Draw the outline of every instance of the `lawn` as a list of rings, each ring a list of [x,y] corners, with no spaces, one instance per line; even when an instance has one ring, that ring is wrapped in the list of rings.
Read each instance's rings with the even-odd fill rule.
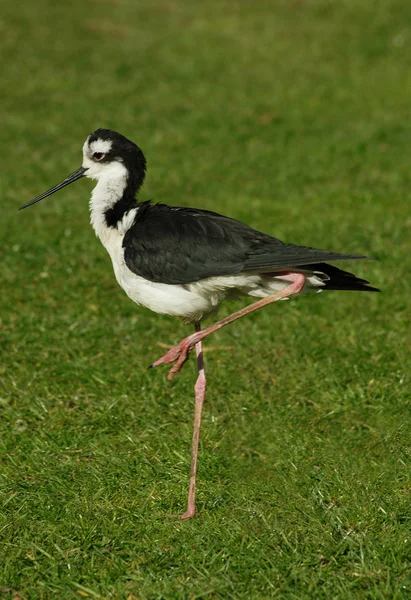
[[[13,3],[3,0],[0,20],[2,157],[1,179],[0,366],[0,598],[18,600],[91,598],[136,600],[157,599],[399,599],[411,597],[411,391],[410,387],[411,161],[411,4],[405,0],[204,0],[70,0],[23,0]],[[364,253],[380,260],[341,264],[382,289],[382,294],[331,292],[276,304],[224,329],[207,342],[205,357],[209,384],[202,429],[197,518],[184,522],[166,517],[185,508],[190,456],[195,362],[192,358],[173,383],[166,382],[167,369],[147,370],[147,366],[192,329],[177,321],[135,306],[116,284],[109,259],[89,225],[88,200],[92,184],[83,180],[21,213],[17,208],[79,167],[84,138],[98,126],[118,130],[138,143],[148,157],[148,175],[140,198],[222,212],[287,241],[348,253]],[[224,305],[221,316],[237,307]]]

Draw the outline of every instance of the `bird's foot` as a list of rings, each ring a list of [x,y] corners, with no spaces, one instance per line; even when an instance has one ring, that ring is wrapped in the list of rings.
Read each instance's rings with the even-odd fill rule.
[[[177,518],[182,520],[186,520],[194,517],[196,513],[195,514],[195,510],[187,510],[185,513],[181,514],[171,514],[167,515],[167,517],[172,518]]]
[[[194,334],[185,338],[177,345],[173,347],[162,357],[150,365],[150,368],[154,368],[161,365],[175,363],[168,373],[168,380],[171,381],[180,370],[188,359],[191,352],[197,342],[200,341],[197,334]]]

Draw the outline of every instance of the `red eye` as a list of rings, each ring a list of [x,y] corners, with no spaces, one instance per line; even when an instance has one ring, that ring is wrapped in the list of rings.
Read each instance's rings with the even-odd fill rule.
[[[94,152],[93,157],[94,159],[98,161],[102,159],[105,155],[104,153],[100,152]]]

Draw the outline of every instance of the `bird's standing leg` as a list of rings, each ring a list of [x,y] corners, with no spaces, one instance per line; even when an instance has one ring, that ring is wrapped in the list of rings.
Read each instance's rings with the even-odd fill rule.
[[[204,365],[204,360],[202,348],[202,342],[201,340],[195,344],[197,360],[198,376],[194,387],[195,393],[195,407],[192,446],[189,487],[187,509],[185,513],[181,515],[175,515],[182,519],[187,519],[193,517],[196,512],[196,481],[199,441],[202,413],[206,391],[206,381]],[[197,332],[201,331],[200,323],[196,323],[195,328]]]
[[[286,288],[272,295],[262,299],[228,316],[214,324],[183,339],[178,345],[173,347],[162,357],[153,363],[150,367],[156,367],[164,364],[177,363],[169,370],[168,379],[172,380],[186,362],[193,347],[204,339],[204,338],[228,324],[267,305],[277,301],[300,293],[304,286],[306,278],[303,273],[281,273],[281,279],[292,282]]]

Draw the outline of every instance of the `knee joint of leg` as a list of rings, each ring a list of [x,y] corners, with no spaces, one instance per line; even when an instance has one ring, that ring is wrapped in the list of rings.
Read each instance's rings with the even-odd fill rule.
[[[199,375],[194,386],[195,391],[196,393],[203,392],[205,391],[206,387],[206,379],[204,375]]]

